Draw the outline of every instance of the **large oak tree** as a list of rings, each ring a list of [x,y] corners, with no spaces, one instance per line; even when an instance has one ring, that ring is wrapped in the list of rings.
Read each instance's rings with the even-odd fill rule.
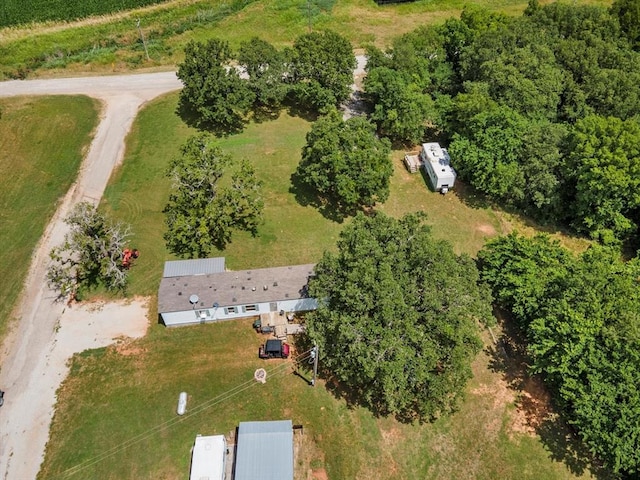
[[[454,410],[471,375],[470,364],[481,345],[478,335],[478,321],[485,322],[490,319],[490,297],[486,289],[478,284],[478,272],[470,257],[456,255],[448,243],[433,239],[422,215],[412,214],[398,220],[378,213],[368,217],[360,214],[341,232],[337,253],[327,252],[315,268],[315,276],[310,283],[310,294],[320,300],[320,308],[307,317],[308,335],[320,345],[321,366],[332,374],[362,402],[379,414],[393,414],[405,420],[417,419],[428,420]]]
[[[297,170],[297,175],[302,183],[311,188],[322,201],[342,214],[349,214],[361,207],[371,207],[377,202],[383,202],[388,198],[390,179],[393,169],[390,159],[390,144],[388,140],[378,138],[375,133],[375,126],[363,117],[353,117],[343,122],[340,112],[334,110],[318,120],[307,135],[307,143],[302,152],[302,159]]]
[[[205,43],[190,41],[185,48],[185,59],[178,67],[177,77],[185,84],[180,93],[179,113],[190,123],[201,129],[210,130],[220,134],[234,133],[242,130],[246,118],[256,96],[247,83],[241,79],[237,70],[229,65],[233,55],[228,42],[216,39],[211,39]]]
[[[181,149],[181,154],[171,162],[167,174],[173,181],[173,189],[165,209],[167,228],[165,239],[169,250],[178,255],[195,258],[208,256],[214,249],[224,249],[230,241],[234,230],[246,230],[255,234],[262,217],[263,203],[261,195],[261,183],[257,178],[253,166],[246,161],[238,163],[212,143],[212,139],[206,133],[190,137]],[[223,176],[231,170],[231,182],[221,182]]]

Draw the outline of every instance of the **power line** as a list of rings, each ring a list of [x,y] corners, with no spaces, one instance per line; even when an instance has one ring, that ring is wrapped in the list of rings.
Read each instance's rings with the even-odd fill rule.
[[[252,379],[238,385],[199,405],[187,411],[185,415],[172,418],[147,430],[116,446],[64,471],[57,475],[58,478],[68,478],[83,470],[104,460],[128,448],[149,438],[158,432],[167,429],[196,415],[237,395],[259,383]],[[276,367],[267,372],[267,378],[285,373],[290,365],[288,361]],[[301,361],[309,357],[313,348],[292,358],[292,360]]]

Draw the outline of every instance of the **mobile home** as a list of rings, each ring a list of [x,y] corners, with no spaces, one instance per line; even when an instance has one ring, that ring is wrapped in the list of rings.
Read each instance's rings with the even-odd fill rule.
[[[158,296],[158,313],[165,326],[174,326],[213,322],[258,316],[272,312],[298,312],[314,310],[319,306],[317,300],[308,295],[307,285],[315,265],[309,264],[224,272],[222,260],[202,259],[190,263],[165,266],[165,275],[161,281]]]

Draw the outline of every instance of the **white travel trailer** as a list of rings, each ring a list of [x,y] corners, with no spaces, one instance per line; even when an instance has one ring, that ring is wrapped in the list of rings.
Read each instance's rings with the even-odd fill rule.
[[[204,436],[198,435],[195,440],[194,446],[192,450],[192,456],[190,476],[190,480],[199,480],[203,479],[214,480],[225,480],[226,460],[226,455],[227,445],[224,435]]]
[[[447,193],[454,185],[456,177],[456,173],[450,164],[450,157],[446,149],[441,148],[439,144],[435,143],[426,143],[422,144],[422,148],[419,155],[422,165],[430,180],[433,190],[441,192],[443,194]]]

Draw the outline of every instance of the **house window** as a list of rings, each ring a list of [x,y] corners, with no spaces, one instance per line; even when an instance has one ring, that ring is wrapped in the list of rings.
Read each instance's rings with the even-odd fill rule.
[[[195,312],[196,316],[199,321],[211,320],[212,319],[211,312],[208,310],[196,310]]]
[[[237,309],[237,307],[233,306],[229,307],[225,307],[225,313],[228,314],[234,314],[238,312]]]
[[[247,305],[243,307],[243,311],[246,312],[253,312],[257,311],[257,305],[253,304],[254,305]]]

